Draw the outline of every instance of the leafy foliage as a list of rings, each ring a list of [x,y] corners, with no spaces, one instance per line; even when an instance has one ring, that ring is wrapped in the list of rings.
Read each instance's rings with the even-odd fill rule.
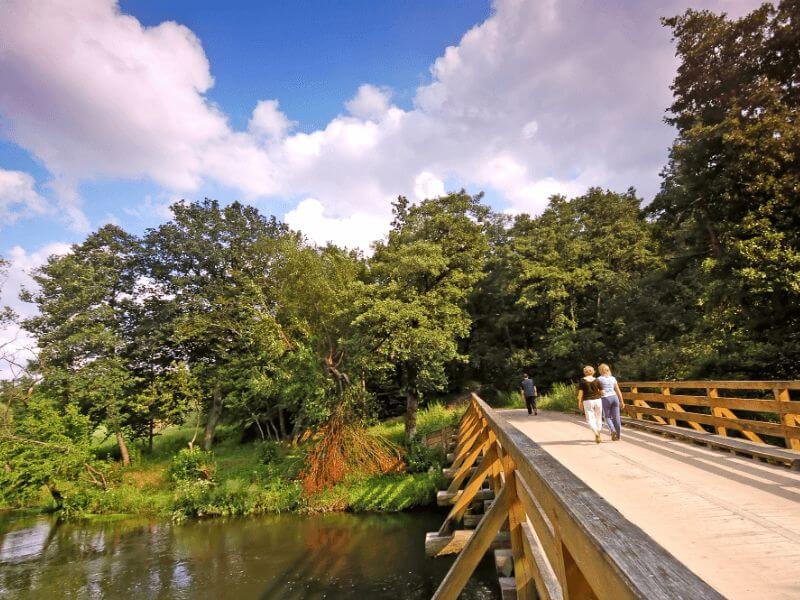
[[[84,478],[87,473],[87,464],[91,469],[92,456],[90,445],[90,423],[88,418],[80,413],[76,405],[68,405],[62,410],[46,397],[37,394],[24,407],[16,410],[13,421],[0,429],[0,502],[14,506],[24,506],[38,495],[43,488],[47,489],[57,504],[61,504],[65,495],[73,489],[72,484]]]

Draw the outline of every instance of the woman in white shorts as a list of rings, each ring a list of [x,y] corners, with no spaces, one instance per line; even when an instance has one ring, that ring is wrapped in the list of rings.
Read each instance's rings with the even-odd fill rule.
[[[579,410],[583,410],[586,418],[587,423],[594,433],[596,443],[600,443],[600,431],[603,422],[602,399],[602,388],[600,384],[594,376],[595,371],[592,366],[585,366],[583,370],[584,376],[580,381],[577,396]]]

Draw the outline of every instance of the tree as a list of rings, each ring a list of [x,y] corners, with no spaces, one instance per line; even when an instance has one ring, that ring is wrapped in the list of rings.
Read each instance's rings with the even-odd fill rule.
[[[97,425],[103,423],[115,435],[123,464],[129,465],[130,459],[124,431],[142,413],[136,399],[137,380],[130,368],[129,357],[133,344],[128,335],[136,276],[135,268],[139,247],[136,239],[115,225],[106,225],[63,256],[52,256],[45,265],[35,271],[33,278],[38,285],[38,291],[25,293],[22,298],[36,304],[40,314],[25,321],[23,326],[35,335],[40,349],[39,361],[46,391],[65,405],[75,404]]]
[[[767,363],[771,376],[796,377],[800,354],[800,316],[795,308],[800,297],[800,213],[796,210],[800,199],[800,129],[799,40],[800,3],[788,0],[774,6],[766,4],[738,20],[704,11],[692,10],[663,22],[671,28],[681,63],[672,88],[675,96],[667,121],[679,130],[665,171],[662,191],[651,207],[661,226],[662,233],[674,240],[674,258],[700,282],[697,303],[701,308],[700,336],[713,334],[713,340],[696,365],[696,374],[764,376]]]
[[[0,424],[0,499],[15,506],[24,506],[28,501],[33,500],[43,486],[47,488],[56,503],[60,505],[66,484],[77,481],[84,476],[101,484],[104,480],[102,474],[91,465],[90,433],[92,429],[89,419],[73,404],[61,405],[38,393],[25,404],[18,404],[15,408],[14,419],[4,424]]]
[[[236,203],[221,208],[217,201],[207,200],[197,203],[180,202],[172,206],[174,219],[145,235],[147,275],[160,298],[169,298],[169,311],[175,316],[172,324],[171,339],[177,359],[187,364],[201,389],[206,405],[206,421],[203,443],[204,449],[210,449],[216,427],[222,416],[227,397],[240,399],[243,389],[253,390],[253,372],[271,369],[284,347],[274,316],[275,304],[265,280],[269,277],[280,242],[291,235],[286,227],[273,219],[265,219],[255,208]]]
[[[383,379],[392,378],[398,383],[406,399],[405,440],[410,441],[416,433],[416,415],[421,395],[442,388],[447,381],[446,367],[453,362],[467,360],[458,343],[469,335],[471,320],[466,308],[469,295],[480,277],[486,247],[483,226],[490,210],[480,203],[481,196],[470,196],[463,191],[412,205],[402,196],[394,205],[395,218],[387,241],[376,243],[374,255],[369,262],[368,289],[353,322],[364,368]]]

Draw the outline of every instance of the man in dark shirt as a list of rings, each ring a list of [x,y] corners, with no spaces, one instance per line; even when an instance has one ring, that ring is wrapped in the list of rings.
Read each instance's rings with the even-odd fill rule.
[[[534,414],[538,415],[538,411],[536,407],[536,403],[537,389],[532,379],[531,380],[526,372],[520,385],[520,389],[525,401],[527,409],[529,414]]]

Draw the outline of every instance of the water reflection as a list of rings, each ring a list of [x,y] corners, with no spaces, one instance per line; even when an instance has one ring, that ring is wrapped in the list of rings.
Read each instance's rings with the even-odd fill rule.
[[[58,524],[46,518],[24,518],[0,515],[0,598],[235,598],[239,600],[250,598],[429,598],[449,567],[450,559],[425,559],[423,548],[424,532],[438,528],[442,517],[437,513],[424,512],[398,515],[282,515],[259,518],[204,521],[175,526],[164,522],[142,520],[81,524]],[[475,599],[496,598],[496,578],[487,559],[469,585],[465,597]]]

